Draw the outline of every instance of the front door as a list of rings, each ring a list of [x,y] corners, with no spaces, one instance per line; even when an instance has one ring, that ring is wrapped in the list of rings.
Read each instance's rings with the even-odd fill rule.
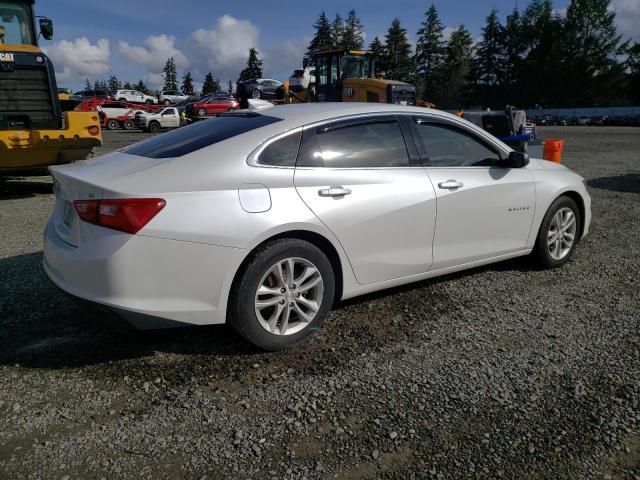
[[[307,206],[335,235],[346,252],[358,283],[367,284],[423,273],[429,270],[432,262],[432,244],[435,220],[435,193],[426,172],[420,165],[411,167],[402,131],[395,116],[365,117],[308,128],[304,132],[294,178],[296,189]]]
[[[527,168],[506,168],[497,147],[472,131],[441,121],[434,121],[427,118],[417,118],[413,125],[416,141],[425,162],[425,169],[431,180],[437,196],[437,219],[433,250],[434,260],[433,269],[445,268],[524,250],[531,230],[535,206],[535,189],[533,177]]]

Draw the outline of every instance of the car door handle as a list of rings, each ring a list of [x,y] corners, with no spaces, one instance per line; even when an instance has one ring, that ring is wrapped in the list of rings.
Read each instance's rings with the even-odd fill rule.
[[[346,195],[351,194],[351,190],[347,188],[340,186],[332,186],[326,189],[322,189],[318,191],[319,196],[324,197],[343,197]]]
[[[463,187],[464,183],[454,180],[450,179],[446,181],[438,184],[438,187],[442,189],[456,189],[462,187]]]

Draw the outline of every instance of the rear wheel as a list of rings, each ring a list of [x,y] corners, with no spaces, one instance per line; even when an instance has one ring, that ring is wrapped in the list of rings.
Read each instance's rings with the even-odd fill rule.
[[[282,239],[267,244],[254,254],[252,258],[239,274],[229,300],[230,323],[244,338],[263,349],[276,350],[286,348],[306,338],[321,326],[329,312],[334,298],[335,280],[331,264],[325,254],[313,244],[299,239]]]
[[[260,99],[262,95],[259,89],[253,89],[250,95],[252,99]]]
[[[126,130],[131,130],[135,128],[135,125],[133,121],[131,120],[124,120],[122,123],[122,128]]]
[[[107,129],[112,130],[118,129],[120,125],[118,121],[114,119],[109,119],[106,125]]]
[[[155,133],[159,131],[160,129],[160,125],[158,122],[154,121],[148,124],[148,131],[152,133]]]
[[[565,196],[561,196],[553,202],[545,215],[540,228],[533,254],[540,265],[546,268],[553,268],[561,266],[568,262],[573,253],[578,242],[581,229],[581,221],[579,208],[572,198]]]
[[[206,112],[207,113],[205,108],[200,108],[198,111],[198,116],[202,117],[206,116]]]
[[[149,105],[153,103],[152,100],[148,99],[146,101],[145,99],[145,104]]]
[[[123,102],[127,102],[127,99],[125,98],[119,98],[118,101]]]
[[[171,101],[167,99],[164,100],[164,105],[168,106],[169,105],[171,104]]]

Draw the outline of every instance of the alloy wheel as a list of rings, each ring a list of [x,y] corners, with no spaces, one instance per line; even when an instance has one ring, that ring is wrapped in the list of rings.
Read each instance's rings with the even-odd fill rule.
[[[308,260],[296,257],[283,259],[269,268],[260,281],[255,294],[254,307],[255,313],[261,326],[270,333],[277,335],[292,335],[302,330],[311,323],[320,309],[323,300],[324,284],[322,276],[318,268]]]
[[[548,233],[547,242],[549,254],[554,260],[560,260],[567,256],[573,246],[575,240],[577,223],[574,212],[569,207],[563,207],[556,212],[550,224]]]

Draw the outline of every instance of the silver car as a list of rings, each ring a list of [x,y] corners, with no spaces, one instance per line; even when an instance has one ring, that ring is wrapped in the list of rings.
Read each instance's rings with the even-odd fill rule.
[[[381,104],[328,103],[280,106],[258,111],[241,111],[210,119],[161,135],[89,162],[51,168],[56,184],[57,203],[45,231],[44,267],[51,280],[68,293],[110,308],[141,328],[187,324],[229,323],[248,340],[265,349],[280,349],[298,342],[321,326],[335,301],[531,253],[542,267],[559,267],[568,261],[590,225],[590,198],[580,176],[561,165],[518,154],[486,132],[464,120],[437,110]]]

